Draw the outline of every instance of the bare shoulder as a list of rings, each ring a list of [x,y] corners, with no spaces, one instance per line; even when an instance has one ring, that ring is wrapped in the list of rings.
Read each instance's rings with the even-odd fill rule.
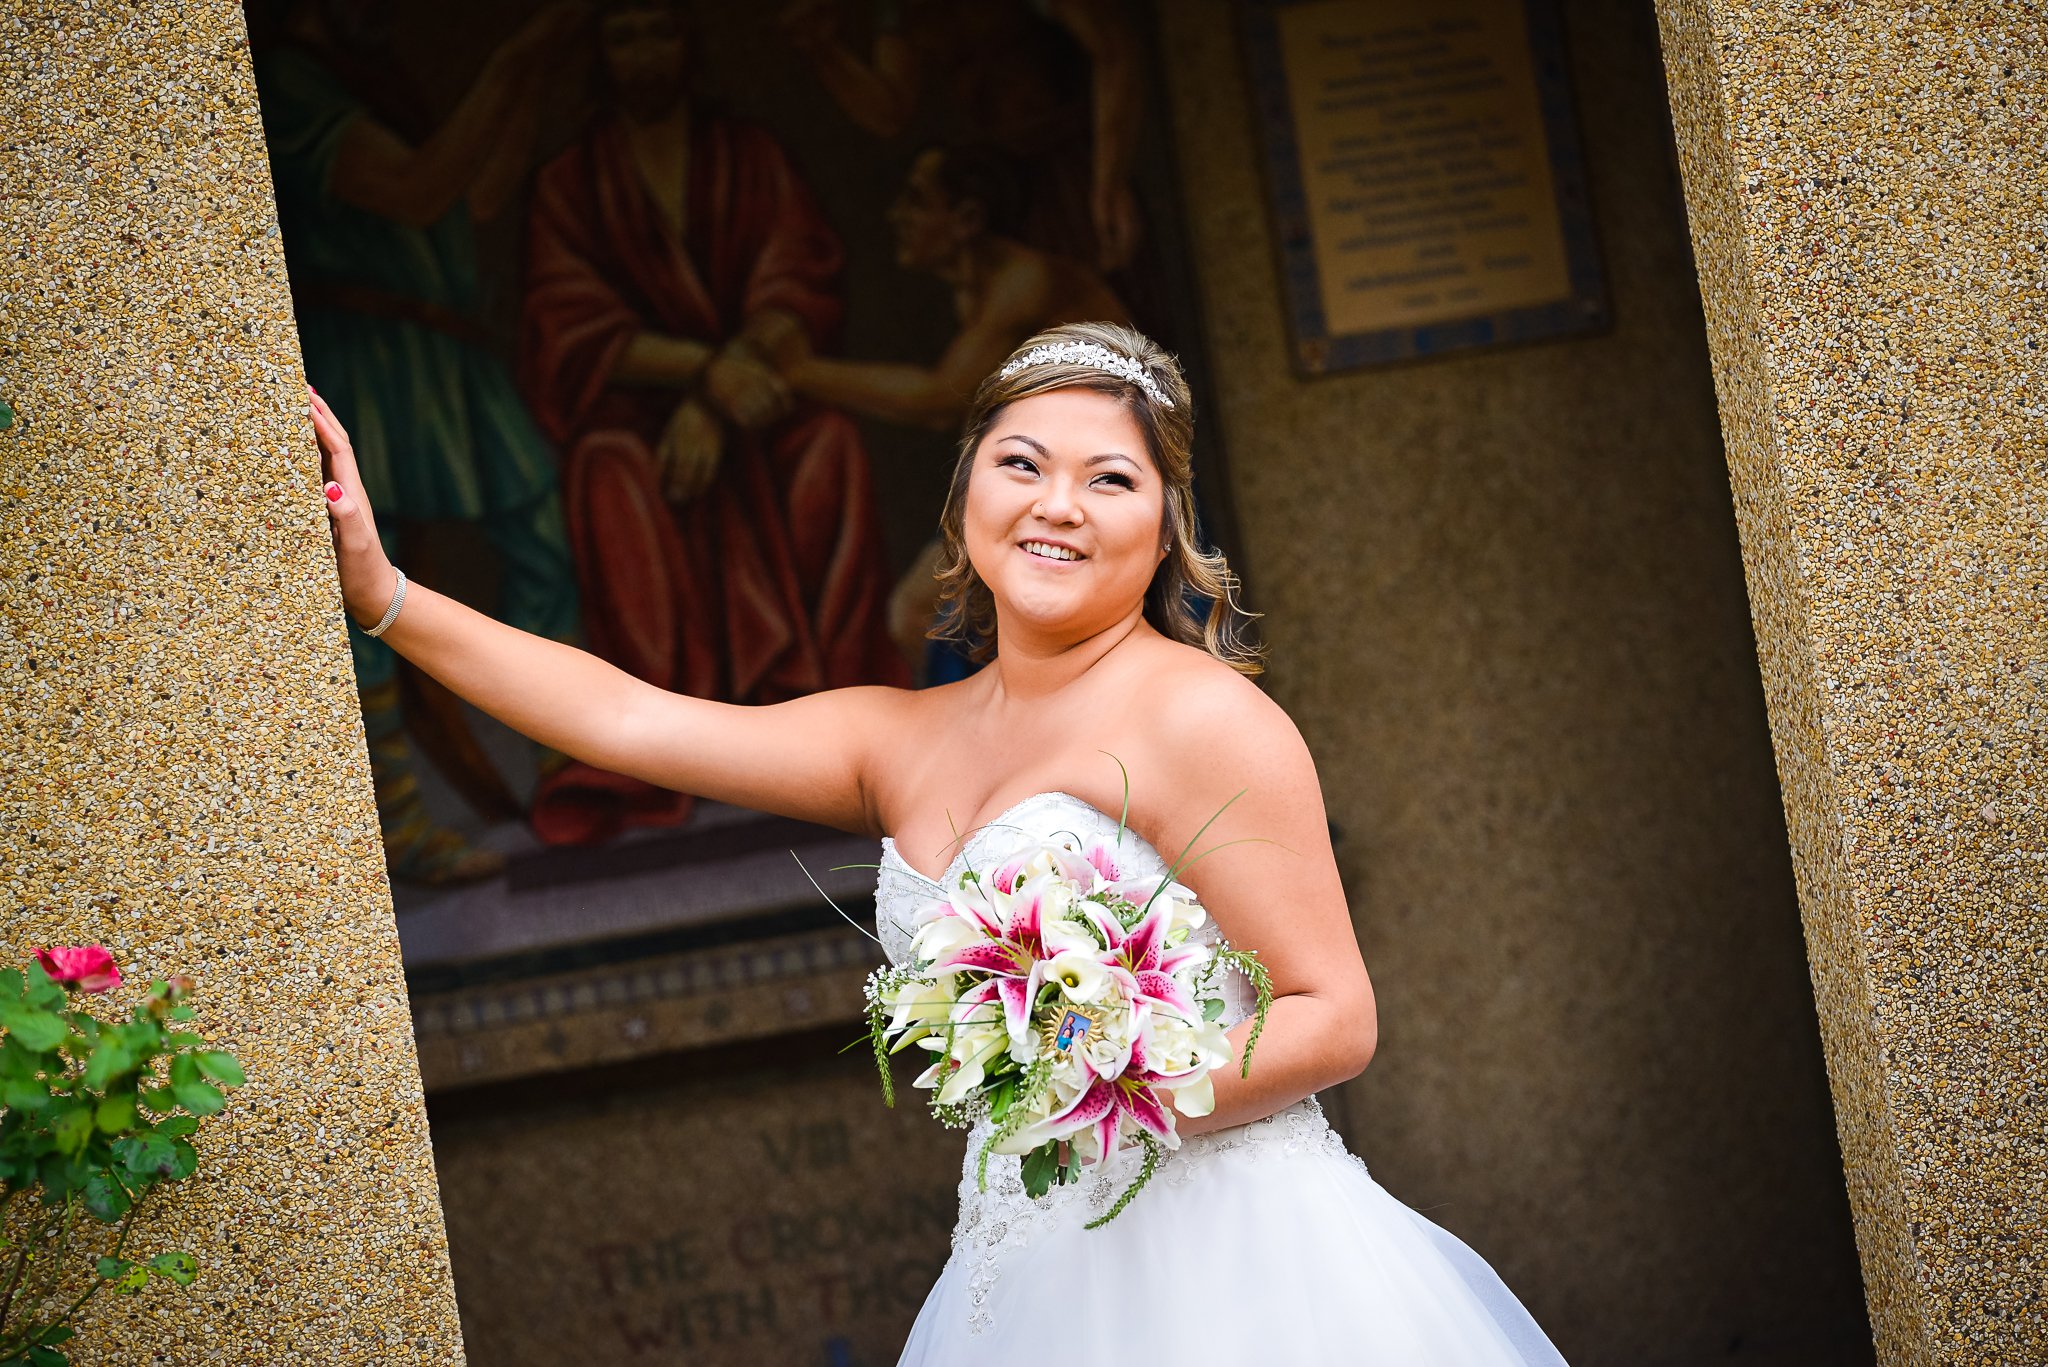
[[[981,688],[973,677],[915,689],[880,688],[859,690],[877,695],[863,701],[859,710],[846,714],[846,725],[860,728],[866,758],[862,786],[868,795],[871,812],[879,823],[890,795],[918,787],[935,738],[950,735],[975,704],[974,698]]]
[[[890,726],[915,708],[917,695],[913,690],[883,685],[854,685],[832,688],[804,695],[760,709],[763,714],[793,719],[800,716],[808,722],[827,721],[834,724],[855,725],[869,728]]]
[[[1321,783],[1306,741],[1286,711],[1251,679],[1199,649],[1165,641],[1168,648],[1147,661],[1153,680],[1143,691],[1151,702],[1137,710],[1130,780],[1134,817],[1161,851],[1203,850],[1203,890],[1233,904],[1252,887],[1311,887],[1340,901]]]
[[[806,704],[815,706],[814,720],[836,730],[842,738],[858,738],[864,788],[881,762],[899,748],[899,741],[929,724],[936,700],[930,695],[938,690],[920,690],[880,685],[859,685],[833,689],[799,698],[784,707]]]
[[[1301,745],[1300,732],[1286,712],[1251,678],[1199,648],[1165,639],[1151,644],[1151,658],[1145,662],[1153,682],[1146,690],[1150,700],[1145,710],[1154,739],[1163,745],[1200,738],[1204,747],[1229,752],[1267,754],[1275,744]]]
[[[1157,787],[1146,803],[1169,834],[1202,824],[1224,802],[1243,792],[1217,830],[1240,824],[1236,813],[1270,822],[1282,813],[1320,825],[1322,806],[1320,786],[1309,750],[1292,718],[1250,678],[1198,648],[1162,640],[1151,647],[1145,666],[1144,705],[1136,710],[1137,751],[1155,778],[1149,784],[1133,771],[1134,801],[1140,788]]]

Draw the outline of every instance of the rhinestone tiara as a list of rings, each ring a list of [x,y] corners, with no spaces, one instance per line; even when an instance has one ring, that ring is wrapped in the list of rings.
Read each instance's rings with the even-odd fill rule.
[[[1144,367],[1132,358],[1097,343],[1085,341],[1068,341],[1038,346],[1006,363],[999,374],[1005,378],[1022,369],[1036,365],[1054,363],[1078,364],[1107,372],[1138,386],[1156,403],[1171,410],[1175,405]]]

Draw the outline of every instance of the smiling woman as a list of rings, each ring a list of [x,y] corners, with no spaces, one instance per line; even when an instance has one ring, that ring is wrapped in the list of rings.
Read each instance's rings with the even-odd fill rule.
[[[945,631],[968,632],[989,665],[966,679],[922,690],[842,687],[767,706],[741,706],[660,690],[578,650],[518,633],[421,587],[392,607],[396,583],[364,504],[344,433],[315,396],[346,600],[360,621],[387,619],[392,644],[480,707],[578,757],[654,783],[883,836],[876,923],[894,972],[929,975],[914,928],[976,894],[1011,842],[1096,841],[1112,865],[1160,895],[1198,856],[1202,920],[1156,948],[1228,943],[1257,955],[1257,1010],[1226,982],[1214,1017],[1177,1018],[1182,1029],[1214,1027],[1242,1066],[1227,1070],[1141,1153],[1106,1145],[1074,1162],[1057,1198],[1025,1187],[1018,1155],[988,1152],[993,1114],[979,1116],[965,1161],[953,1253],[914,1324],[900,1367],[1020,1367],[1044,1357],[1043,1304],[1058,1289],[1074,1364],[1122,1362],[1138,1353],[1181,1362],[1425,1362],[1462,1367],[1554,1367],[1562,1359],[1479,1255],[1381,1189],[1325,1122],[1315,1094],[1357,1075],[1377,1049],[1377,1008],[1335,862],[1315,763],[1293,721],[1246,676],[1259,668],[1223,557],[1197,545],[1191,493],[1191,403],[1177,364],[1150,340],[1123,327],[1088,323],[1040,333],[979,387],[943,514]],[[1217,1275],[1206,1257],[1227,1257],[1232,1298],[1191,1313],[1134,1320],[1124,1307],[1185,1303],[1188,1278]],[[1069,1115],[1125,1096],[1121,1072],[1038,1082]],[[1095,961],[1130,978],[1128,1011],[1174,1009],[1144,995],[1159,962],[1130,959],[1104,923]],[[972,1002],[953,998],[937,1068],[983,1065],[949,1052],[974,1023]],[[1100,1215],[1133,1184],[1152,1183],[1147,1200],[1102,1229]],[[1127,1041],[1142,1079],[1141,1033]]]
[[[968,412],[941,524],[940,617],[934,637],[961,642],[978,664],[996,654],[994,574],[1009,577],[1010,564],[1043,572],[1048,563],[1088,569],[1084,595],[1104,609],[1142,595],[1145,617],[1162,636],[1205,650],[1246,675],[1260,672],[1259,651],[1244,630],[1253,616],[1237,604],[1237,581],[1220,552],[1202,548],[1196,526],[1192,454],[1193,402],[1179,366],[1161,347],[1134,329],[1111,322],[1065,324],[1040,333],[1016,349],[1016,358],[1047,357],[1027,365],[1007,364],[981,383]],[[1068,599],[1040,598],[1047,609],[1064,611]],[[1003,544],[1029,559],[1018,561],[994,553]],[[1032,621],[1032,610],[1021,597],[1019,625]],[[1028,578],[1001,588],[1025,592]],[[984,467],[1002,477],[975,479]]]

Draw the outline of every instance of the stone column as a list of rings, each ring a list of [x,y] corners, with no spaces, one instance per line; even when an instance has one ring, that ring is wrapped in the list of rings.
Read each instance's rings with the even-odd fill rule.
[[[149,1252],[180,1241],[202,1260],[198,1284],[94,1302],[76,1345],[78,1363],[456,1363],[463,1354],[396,942],[241,11],[235,4],[48,2],[0,11],[0,394],[20,415],[0,446],[0,964],[18,964],[33,944],[105,942],[132,979],[183,971],[199,979],[199,1029],[244,1060],[250,1080],[200,1132],[201,1170],[137,1225],[133,1246]]]
[[[2048,1219],[2044,1219],[2044,945],[2048,945],[2048,810],[2044,810],[2043,730],[2048,718],[2048,468],[2043,448],[2048,349],[2048,33],[2039,8],[1981,1],[1911,9],[1736,0],[1659,0],[1662,37],[1760,657],[1867,1294],[1882,1359],[1898,1364],[2048,1361]]]

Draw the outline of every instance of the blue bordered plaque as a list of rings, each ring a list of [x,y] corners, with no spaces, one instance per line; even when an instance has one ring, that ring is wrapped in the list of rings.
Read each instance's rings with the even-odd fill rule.
[[[1315,374],[1604,329],[1608,312],[1571,100],[1562,31],[1553,0],[1241,0],[1296,366]]]

